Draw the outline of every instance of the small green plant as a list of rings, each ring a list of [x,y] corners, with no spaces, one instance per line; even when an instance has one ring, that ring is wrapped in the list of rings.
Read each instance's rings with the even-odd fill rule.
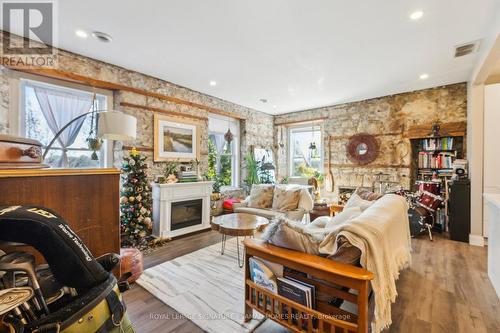
[[[244,181],[247,188],[248,193],[249,192],[253,184],[259,184],[260,180],[258,174],[259,166],[260,162],[255,160],[253,154],[249,153],[245,156],[246,162],[246,177]]]
[[[86,139],[89,149],[93,151],[91,158],[93,160],[98,160],[97,150],[98,151],[101,149],[102,145],[102,140],[97,138],[88,138]]]
[[[324,175],[318,171],[318,170],[305,164],[300,164],[297,168],[298,173],[307,178],[315,177],[318,182],[319,185],[322,186],[324,181]]]
[[[289,178],[290,177],[286,176],[282,178],[280,182],[280,184],[288,184],[289,182]]]
[[[179,170],[179,162],[177,161],[170,161],[165,164],[164,175],[167,177],[171,175],[177,175],[177,174]]]
[[[214,183],[212,188],[212,192],[215,193],[220,193],[221,187],[224,185],[222,177],[218,176],[216,176],[211,180],[215,182]]]

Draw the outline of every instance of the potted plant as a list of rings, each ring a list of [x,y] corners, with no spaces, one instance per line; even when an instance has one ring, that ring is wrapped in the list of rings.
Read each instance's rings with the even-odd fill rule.
[[[212,187],[211,199],[212,201],[216,201],[220,199],[221,196],[220,191],[222,185],[222,180],[220,176],[218,175],[216,175],[213,179],[214,183]]]
[[[179,163],[176,161],[170,161],[165,164],[164,173],[166,180],[167,183],[174,183],[178,181],[177,176],[177,175],[179,171]]]
[[[98,160],[97,150],[98,151],[101,149],[102,145],[102,140],[98,138],[92,138],[90,137],[86,139],[88,146],[89,149],[93,151],[91,158],[93,160]]]
[[[244,181],[246,185],[246,189],[247,193],[250,192],[251,188],[253,184],[260,184],[259,174],[258,176],[259,166],[260,162],[256,161],[252,153],[248,153],[245,158],[246,160],[246,177]]]

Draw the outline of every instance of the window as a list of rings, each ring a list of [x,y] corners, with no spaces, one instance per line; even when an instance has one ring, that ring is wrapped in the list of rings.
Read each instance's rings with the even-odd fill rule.
[[[323,167],[322,140],[321,129],[319,125],[291,128],[289,131],[290,152],[290,177],[307,177],[318,176],[318,173],[322,173]],[[311,145],[315,145],[315,149],[310,149]]]
[[[209,134],[208,147],[209,163],[207,177],[213,180],[218,179],[221,185],[227,185],[238,186],[239,180],[239,121],[216,115],[209,115]],[[229,127],[233,135],[233,139],[229,145],[224,136]]]
[[[79,98],[85,104],[77,104],[81,108],[80,114],[91,111],[93,93],[89,91],[70,88],[43,82],[21,79],[21,94],[20,131],[23,136],[40,141],[44,149],[54,137],[57,131],[74,118],[74,114],[64,116],[59,113],[76,107],[73,101]],[[91,158],[93,151],[89,149],[87,143],[92,127],[92,121],[97,121],[88,114],[84,119],[80,128],[75,127],[76,137],[69,137],[70,129],[65,131],[66,136],[62,135],[60,140],[56,140],[44,162],[53,167],[86,168],[104,166],[105,156],[104,152],[106,144],[103,144],[96,161]],[[52,112],[53,117],[44,115],[35,89],[46,91],[47,104]],[[95,106],[97,110],[107,109],[107,95],[96,94]],[[63,149],[61,143],[65,141],[72,143],[65,148],[67,158],[63,159]],[[52,123],[52,129],[49,125],[48,117]]]

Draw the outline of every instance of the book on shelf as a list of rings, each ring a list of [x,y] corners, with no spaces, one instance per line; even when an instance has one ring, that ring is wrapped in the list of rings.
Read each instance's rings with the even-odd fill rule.
[[[316,298],[316,287],[313,285],[292,277],[287,277],[287,279],[291,280],[304,286],[310,290],[310,307],[314,309],[316,308],[315,300]]]
[[[443,137],[441,138],[433,138],[423,139],[421,143],[422,147],[422,149],[427,151],[442,150],[452,150],[453,148],[453,137]]]
[[[425,169],[451,169],[455,158],[455,154],[450,152],[443,152],[435,154],[436,153],[425,152],[421,151],[423,152],[419,152],[418,159],[418,167]]]
[[[312,297],[314,286],[304,283],[301,281],[289,278],[284,278],[280,277],[277,279],[278,289],[278,294],[304,306],[311,308],[313,307],[313,302]]]
[[[196,177],[193,178],[189,177],[190,178],[180,178],[177,180],[181,183],[193,182],[197,182],[198,180],[198,178]]]
[[[278,286],[276,277],[272,270],[261,260],[252,256],[249,260],[249,268],[250,278],[255,284],[268,290],[273,293],[278,293]],[[258,302],[259,306],[263,306],[264,298],[260,293]],[[269,300],[266,303],[267,310],[271,311],[272,306]],[[253,302],[255,301],[256,295],[255,290],[252,295]],[[277,307],[274,311],[277,312]]]
[[[309,308],[315,308],[315,286],[293,278],[287,277],[280,277],[277,279],[278,287],[278,294],[295,302],[296,303],[303,305]],[[292,322],[297,324],[297,317],[300,316],[307,317],[307,314],[297,312],[293,308],[291,312]],[[288,306],[283,303],[282,312],[283,319],[288,320]],[[302,320],[302,330],[308,330],[308,320]],[[313,319],[313,325],[315,325],[315,321]]]
[[[261,260],[252,256],[249,260],[249,267],[250,277],[253,282],[258,285],[274,293],[278,292],[277,280],[275,275],[269,267]]]
[[[194,171],[182,171],[178,176],[178,178],[179,182],[183,183],[188,182],[197,182],[198,180],[197,173]]]

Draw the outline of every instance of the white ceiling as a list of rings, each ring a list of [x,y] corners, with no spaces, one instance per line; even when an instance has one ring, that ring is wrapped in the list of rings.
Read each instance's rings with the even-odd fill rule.
[[[65,49],[163,79],[214,96],[268,113],[275,114],[370,98],[468,80],[479,55],[470,55],[457,59],[452,58],[454,45],[480,39],[491,32],[496,14],[500,11],[500,0],[394,0],[372,1],[310,0],[149,0],[145,1],[117,0],[59,1],[59,46]],[[92,38],[82,39],[75,35],[75,29],[104,31],[113,37],[113,43],[105,44]],[[419,21],[411,21],[408,15],[416,10],[422,10],[425,14]],[[421,73],[429,73],[427,81],[418,79]],[[208,85],[211,80],[218,81],[215,87]],[[268,100],[266,104],[259,102],[262,97]]]

